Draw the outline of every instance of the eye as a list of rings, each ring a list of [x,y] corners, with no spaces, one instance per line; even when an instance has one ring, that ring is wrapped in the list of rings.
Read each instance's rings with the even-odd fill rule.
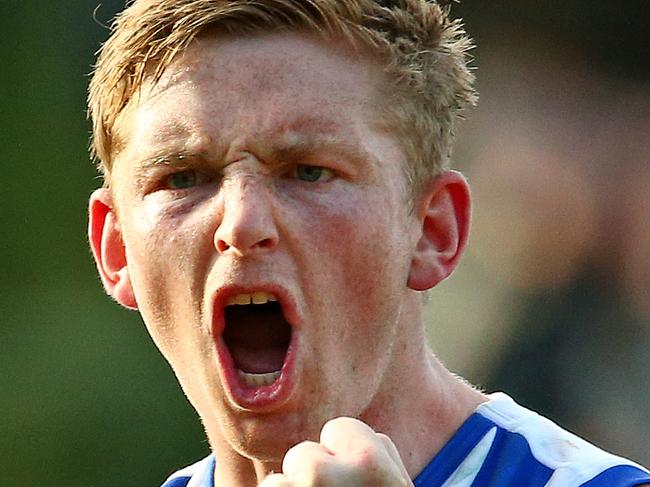
[[[303,181],[310,182],[320,182],[327,181],[333,177],[333,174],[331,170],[319,166],[305,165],[296,165],[295,172],[295,176],[299,179]]]
[[[164,185],[167,189],[178,190],[191,188],[204,183],[207,181],[207,177],[204,175],[194,170],[184,170],[182,171],[176,172],[167,176],[164,181]]]

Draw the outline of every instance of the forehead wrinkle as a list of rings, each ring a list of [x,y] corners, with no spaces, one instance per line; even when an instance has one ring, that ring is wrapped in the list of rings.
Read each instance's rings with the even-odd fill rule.
[[[133,124],[131,151],[137,154],[134,159],[139,162],[153,163],[158,160],[166,158],[178,160],[186,158],[190,156],[213,157],[210,153],[215,151],[218,144],[214,144],[214,138],[202,127],[200,122],[193,121],[191,117],[181,116],[173,110],[168,110],[161,113],[155,106],[150,109],[146,107],[141,107],[137,114]]]
[[[140,112],[148,112],[151,119],[141,124],[142,142],[136,149],[151,149],[152,155],[140,158],[145,168],[162,165],[169,162],[179,162],[192,156],[212,160],[221,157],[226,160],[240,153],[247,152],[258,155],[262,159],[271,158],[277,161],[290,161],[317,156],[319,152],[351,159],[377,161],[363,144],[357,129],[358,120],[347,117],[345,113],[334,113],[330,110],[324,110],[318,99],[309,100],[319,114],[298,114],[271,105],[264,115],[256,119],[243,115],[247,106],[252,103],[259,103],[259,97],[255,100],[237,98],[238,103],[231,97],[220,97],[217,101],[226,103],[227,107],[220,106],[221,117],[216,117],[211,104],[200,103],[189,117],[176,110],[167,110],[165,114],[159,112],[160,94],[178,93],[183,100],[185,96],[197,97],[196,88],[190,80],[194,74],[191,70],[184,72],[184,76],[174,77],[171,69],[169,75],[174,79],[174,87],[166,86],[154,96],[150,96],[140,107]],[[209,156],[205,147],[198,149],[192,146],[192,139],[201,139],[201,133],[220,139],[217,144],[210,140]],[[354,98],[349,101],[361,104],[366,112],[371,101]],[[155,146],[166,145],[172,139],[171,147],[158,150]],[[281,97],[284,93],[276,93]]]

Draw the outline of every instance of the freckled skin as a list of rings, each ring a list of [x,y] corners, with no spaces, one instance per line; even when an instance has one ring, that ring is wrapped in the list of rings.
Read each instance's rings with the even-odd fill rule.
[[[382,424],[382,412],[397,410],[403,397],[435,396],[425,373],[430,366],[421,326],[421,296],[408,288],[406,284],[421,225],[409,209],[403,169],[405,159],[397,140],[375,126],[375,87],[382,74],[370,61],[346,56],[308,37],[285,33],[243,39],[207,38],[195,43],[166,73],[158,85],[145,87],[143,98],[124,120],[130,134],[115,164],[113,183],[130,277],[140,311],[152,337],[173,368],[187,396],[200,415],[219,462],[216,475],[228,485],[251,485],[271,470],[279,471],[282,457],[290,446],[307,439],[316,440],[325,421],[340,416],[359,417],[399,436],[398,425]],[[248,285],[273,281],[289,290],[297,303],[301,321],[294,331],[298,336],[295,384],[288,400],[269,412],[256,413],[239,408],[223,385],[210,332],[212,297],[217,288],[230,284]],[[169,151],[195,154],[184,165],[206,176],[202,183],[184,190],[169,190],[164,184],[169,167],[142,169],[143,161]],[[296,178],[290,169],[300,162],[331,169],[332,179],[311,183]],[[303,143],[301,161],[278,156],[277,145]],[[312,143],[315,136],[327,144]]]

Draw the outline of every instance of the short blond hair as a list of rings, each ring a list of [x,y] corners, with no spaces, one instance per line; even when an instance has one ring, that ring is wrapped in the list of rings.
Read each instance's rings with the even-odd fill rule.
[[[385,116],[401,143],[408,161],[406,173],[412,186],[416,186],[448,167],[456,122],[464,108],[477,102],[473,73],[468,64],[472,45],[459,20],[450,19],[449,10],[430,0],[137,0],[114,19],[111,35],[101,48],[89,88],[89,113],[93,126],[91,153],[109,186],[114,157],[119,153],[117,120],[147,78],[157,81],[168,66],[199,35],[212,28],[235,35],[244,35],[281,30],[308,30],[329,38],[345,38],[352,48],[364,50],[384,62],[390,97],[382,101]]]

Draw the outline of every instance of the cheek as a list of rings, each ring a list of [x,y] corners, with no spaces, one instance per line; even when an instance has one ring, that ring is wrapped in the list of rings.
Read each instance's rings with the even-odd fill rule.
[[[142,211],[133,213],[133,217],[126,236],[130,272],[141,315],[149,333],[160,351],[173,368],[188,396],[195,402],[193,380],[205,377],[207,373],[200,365],[210,363],[211,352],[208,338],[210,330],[205,324],[203,313],[203,304],[205,292],[205,270],[209,256],[209,245],[203,245],[201,235],[209,231],[208,220],[197,212]]]
[[[293,234],[300,237],[292,241],[296,250],[293,255],[299,255],[301,286],[312,299],[312,308],[317,315],[328,322],[337,335],[334,339],[347,337],[351,341],[374,337],[374,330],[369,329],[367,323],[379,324],[386,323],[389,328],[396,319],[401,296],[406,287],[409,259],[406,247],[406,236],[404,230],[404,220],[400,220],[398,207],[391,199],[390,195],[369,191],[342,193],[332,200],[327,199],[316,205],[303,205],[300,210],[305,214],[300,220],[305,227],[296,229]]]
[[[157,210],[145,204],[141,211],[134,211],[130,220],[125,227],[125,243],[127,247],[127,260],[137,299],[146,322],[159,322],[169,321],[169,317],[181,315],[193,317],[200,306],[204,284],[204,276],[198,272],[208,259],[211,239],[205,244],[205,236],[210,230],[210,221],[198,208],[192,211],[165,208]]]
[[[301,286],[309,306],[311,324],[306,342],[309,348],[310,368],[314,378],[309,395],[317,399],[336,397],[334,414],[356,415],[378,387],[378,381],[390,360],[397,338],[400,308],[407,279],[407,272],[398,255],[405,254],[405,237],[400,229],[401,225],[387,198],[377,195],[369,198],[366,192],[365,197],[353,198],[338,198],[335,204],[320,206],[306,218],[302,242],[297,240]],[[316,406],[319,410],[331,403],[331,399],[325,399]]]
[[[399,278],[398,274],[404,274],[404,283],[406,278],[404,263],[408,261],[406,253],[406,237],[404,218],[400,218],[399,206],[393,202],[393,198],[376,190],[354,188],[350,190],[337,192],[334,196],[314,197],[310,204],[304,204],[297,207],[296,211],[301,213],[302,227],[291,232],[296,235],[295,246],[305,250],[304,258],[310,262],[312,268],[316,267],[316,271],[325,275],[336,273],[351,286],[357,286],[357,293],[361,293],[381,275],[391,274],[393,280]]]
[[[137,259],[141,262],[154,268],[149,270],[155,272],[182,271],[186,272],[192,270],[193,258],[197,254],[210,249],[212,238],[205,239],[210,232],[214,233],[208,205],[204,202],[184,202],[180,204],[159,205],[156,201],[144,205],[140,211],[134,212],[129,224],[128,235],[133,248],[138,249]]]

